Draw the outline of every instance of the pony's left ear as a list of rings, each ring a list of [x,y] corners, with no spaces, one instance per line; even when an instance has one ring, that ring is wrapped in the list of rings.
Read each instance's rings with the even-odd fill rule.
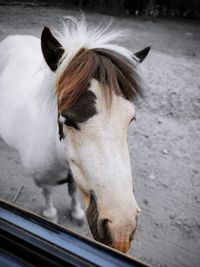
[[[59,61],[61,58],[64,52],[64,49],[63,49],[61,44],[58,41],[52,34],[49,29],[50,28],[45,27],[44,28],[41,35],[41,46],[43,55],[46,62],[52,71],[56,71]]]
[[[144,59],[145,59],[149,52],[151,47],[150,46],[143,49],[144,50],[139,51],[134,54],[138,59],[140,63],[142,63]]]

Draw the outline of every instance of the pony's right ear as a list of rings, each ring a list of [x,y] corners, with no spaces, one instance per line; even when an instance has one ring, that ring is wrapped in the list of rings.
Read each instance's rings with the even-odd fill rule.
[[[61,44],[58,41],[51,33],[49,29],[50,28],[45,27],[44,28],[41,35],[41,46],[43,55],[46,62],[52,71],[56,71],[59,61],[61,58],[64,52],[64,49],[63,49]]]

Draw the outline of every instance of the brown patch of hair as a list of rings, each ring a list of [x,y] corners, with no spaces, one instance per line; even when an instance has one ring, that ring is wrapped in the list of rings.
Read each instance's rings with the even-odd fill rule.
[[[135,69],[133,62],[124,57],[124,56],[110,50],[104,49],[92,49],[88,50],[83,47],[72,59],[67,66],[60,77],[57,83],[56,88],[56,94],[58,98],[58,110],[62,111],[71,107],[77,100],[87,89],[91,79],[96,79],[104,89],[104,93],[106,100],[108,106],[111,102],[112,96],[112,92],[118,95],[122,95],[127,99],[131,101],[135,99],[138,94],[141,94],[140,82],[140,78]]]

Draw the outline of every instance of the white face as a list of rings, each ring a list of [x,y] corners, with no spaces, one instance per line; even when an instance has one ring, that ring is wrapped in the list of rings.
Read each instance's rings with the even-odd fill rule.
[[[66,137],[65,140],[69,159],[69,163],[74,177],[84,198],[85,207],[86,211],[90,203],[89,191],[94,190],[98,204],[98,210],[99,216],[98,220],[108,219],[109,223],[108,227],[111,235],[112,243],[112,247],[120,250],[126,252],[130,246],[131,234],[136,230],[136,218],[139,211],[133,192],[133,188],[131,171],[127,139],[128,126],[135,116],[135,110],[133,104],[129,101],[120,96],[113,95],[111,109],[106,109],[105,99],[99,84],[96,80],[92,80],[90,90],[96,95],[96,106],[97,114],[92,117],[80,125],[80,130],[77,130],[72,127],[64,125],[63,130]]]

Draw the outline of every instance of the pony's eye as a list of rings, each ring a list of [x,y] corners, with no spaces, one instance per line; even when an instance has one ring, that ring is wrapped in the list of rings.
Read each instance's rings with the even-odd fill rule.
[[[79,130],[80,129],[76,122],[75,122],[69,118],[68,117],[64,117],[65,121],[64,119],[64,124],[67,126],[72,127],[77,130]]]

